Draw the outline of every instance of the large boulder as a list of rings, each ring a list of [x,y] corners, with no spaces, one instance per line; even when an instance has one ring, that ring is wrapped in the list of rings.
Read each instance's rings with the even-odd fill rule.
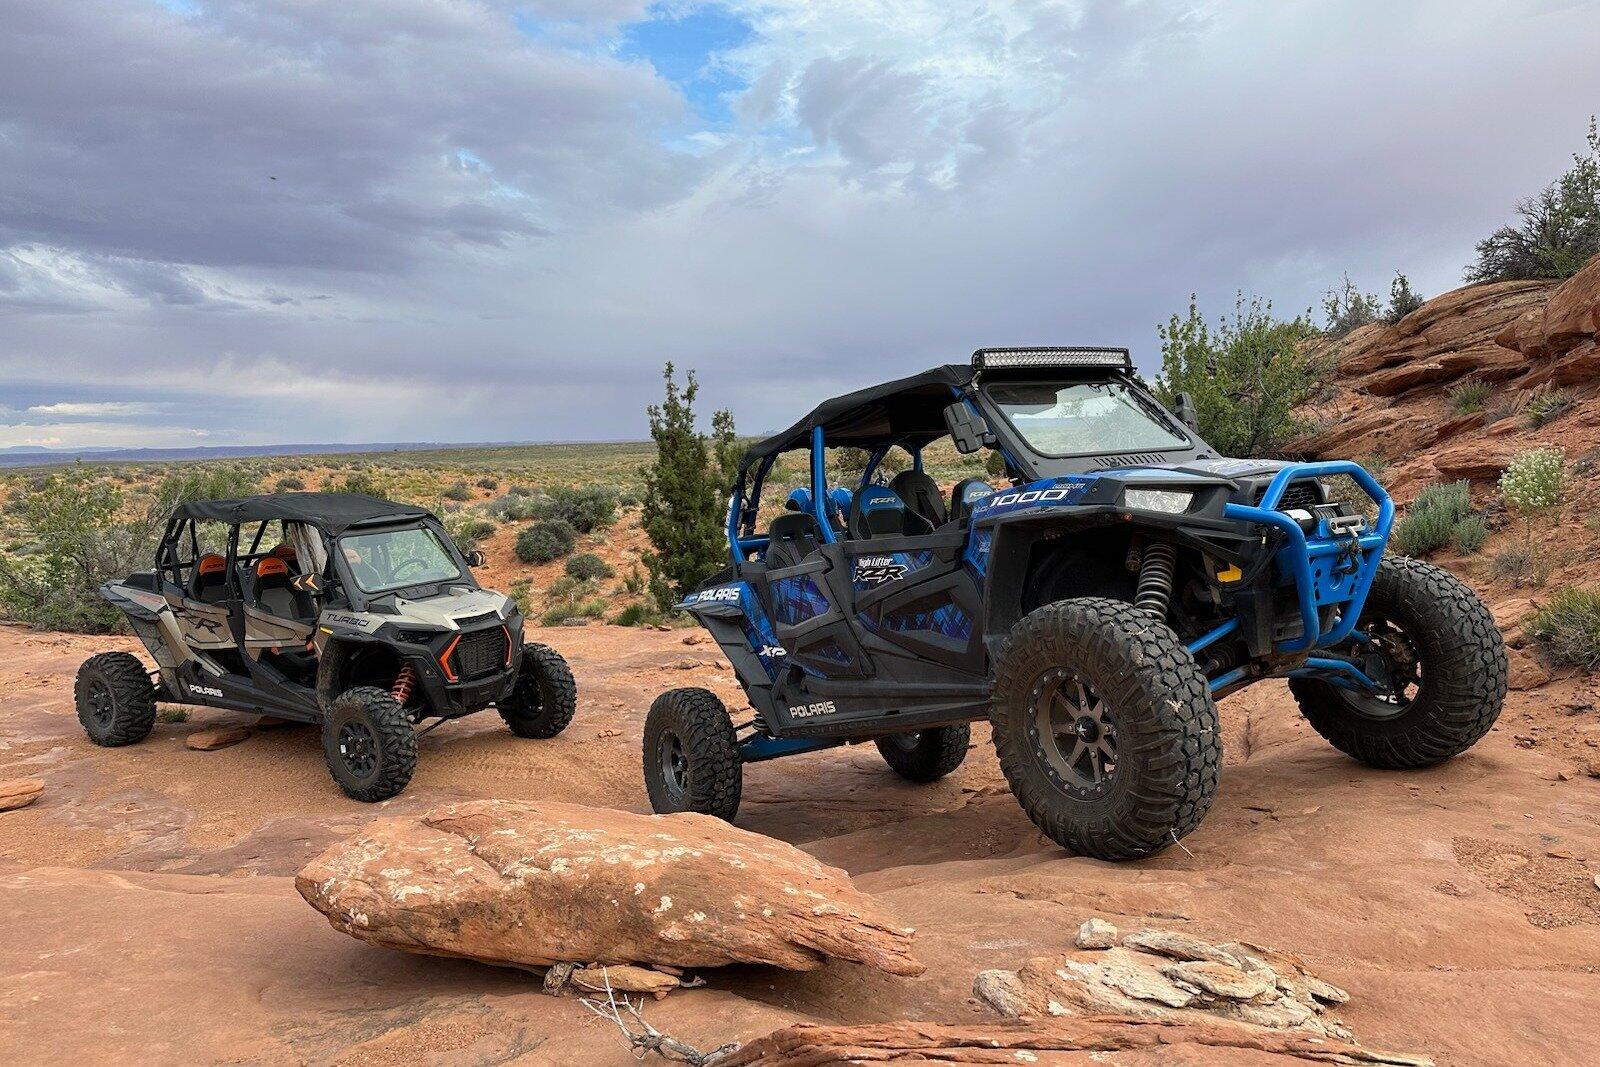
[[[442,806],[426,813],[374,822],[357,836],[334,845],[299,872],[296,888],[335,928],[367,942],[407,951],[469,958],[512,966],[545,967],[558,963],[659,964],[686,969],[752,962],[809,971],[830,958],[847,959],[901,975],[919,975],[924,969],[911,953],[912,930],[899,924],[840,871],[789,845],[699,814],[651,816],[574,805],[483,800]]]

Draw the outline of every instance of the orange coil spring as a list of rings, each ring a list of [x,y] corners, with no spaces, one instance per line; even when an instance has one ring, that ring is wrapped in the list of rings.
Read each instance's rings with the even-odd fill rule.
[[[390,694],[396,702],[403,706],[409,701],[416,687],[418,679],[412,666],[406,664],[400,670],[390,690]]]

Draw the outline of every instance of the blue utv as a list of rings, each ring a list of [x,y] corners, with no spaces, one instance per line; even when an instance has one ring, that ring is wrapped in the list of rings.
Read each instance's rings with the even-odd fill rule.
[[[893,771],[912,781],[934,781],[959,767],[969,746],[969,722],[987,717],[999,763],[1024,811],[1045,834],[1072,852],[1105,859],[1143,858],[1174,843],[1198,826],[1216,792],[1222,756],[1216,700],[1264,678],[1283,678],[1309,723],[1338,749],[1375,768],[1420,768],[1464,752],[1492,728],[1507,690],[1503,640],[1478,597],[1448,572],[1418,560],[1384,555],[1395,507],[1380,485],[1357,463],[1225,459],[1200,439],[1187,396],[1170,413],[1143,387],[1124,349],[980,349],[968,364],[948,365],[826,401],[792,427],[749,449],[733,489],[726,523],[732,564],[682,600],[728,655],[755,714],[738,725],[708,689],[673,689],[653,702],[644,733],[644,772],[654,810],[736,815],[745,763],[870,739]],[[946,493],[922,467],[923,449],[947,436],[960,454],[997,453],[1003,484],[966,477]],[[760,498],[782,455],[803,453],[810,483],[764,515]],[[855,486],[827,485],[827,448],[864,450],[864,468]],[[888,479],[880,472],[892,448],[911,465]]]

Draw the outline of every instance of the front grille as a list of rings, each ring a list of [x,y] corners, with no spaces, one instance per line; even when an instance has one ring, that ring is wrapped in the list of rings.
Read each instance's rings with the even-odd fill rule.
[[[462,634],[451,653],[451,664],[459,680],[466,681],[504,669],[508,655],[507,633],[502,626],[496,626],[488,629]]]
[[[1280,497],[1276,510],[1285,511],[1294,509],[1311,510],[1323,501],[1315,482],[1311,481],[1291,482]],[[1265,493],[1265,486],[1255,498],[1258,504]]]

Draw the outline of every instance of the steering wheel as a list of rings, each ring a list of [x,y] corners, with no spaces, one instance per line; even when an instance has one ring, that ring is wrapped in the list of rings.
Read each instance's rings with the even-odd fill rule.
[[[425,569],[428,565],[426,561],[414,558],[403,561],[393,569],[392,574],[393,579],[397,581],[401,580],[407,569],[413,567],[423,568]]]

